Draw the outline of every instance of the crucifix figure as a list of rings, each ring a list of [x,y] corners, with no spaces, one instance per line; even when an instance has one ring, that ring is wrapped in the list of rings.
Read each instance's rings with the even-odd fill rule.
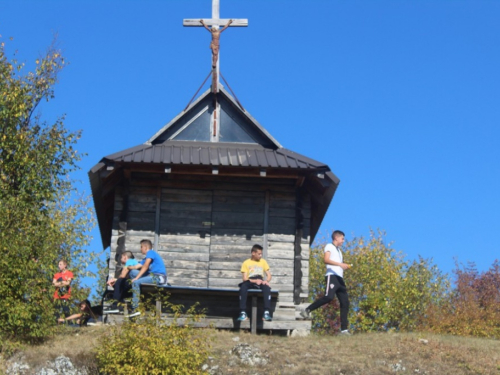
[[[210,44],[210,47],[212,51],[212,68],[215,69],[217,65],[218,56],[220,47],[220,34],[230,26],[233,21],[234,20],[229,20],[229,22],[225,25],[223,29],[219,30],[217,26],[213,25],[211,29],[205,24],[203,19],[201,19],[200,22],[212,35],[212,40]]]
[[[212,35],[212,40],[210,46],[212,53],[212,92],[217,93],[219,89],[218,87],[219,83],[218,76],[219,78],[219,64],[220,60],[219,56],[220,42],[220,35],[227,27],[243,27],[248,26],[248,19],[219,19],[219,4],[220,0],[212,0],[212,19],[184,19],[183,24],[184,26],[193,27],[205,27]],[[221,30],[219,28],[223,26]]]

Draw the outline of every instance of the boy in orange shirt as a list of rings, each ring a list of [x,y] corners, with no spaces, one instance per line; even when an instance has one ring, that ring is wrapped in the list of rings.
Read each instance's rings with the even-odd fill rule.
[[[53,297],[55,306],[58,311],[57,318],[60,318],[63,314],[65,318],[70,314],[69,305],[69,300],[71,296],[71,289],[70,285],[72,280],[74,277],[72,272],[67,269],[68,264],[66,260],[61,259],[58,264],[59,272],[55,274],[53,280],[53,284],[56,288],[55,292]]]

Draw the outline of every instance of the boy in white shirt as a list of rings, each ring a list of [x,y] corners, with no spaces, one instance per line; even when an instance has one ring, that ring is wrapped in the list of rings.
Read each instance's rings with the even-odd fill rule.
[[[324,261],[327,269],[325,277],[326,285],[325,295],[314,302],[299,314],[305,319],[310,319],[310,312],[332,301],[335,294],[340,301],[341,334],[349,335],[348,326],[348,321],[349,301],[346,286],[343,277],[343,272],[351,266],[343,262],[343,255],[339,247],[344,243],[345,236],[342,231],[337,230],[332,233],[332,243],[327,244],[324,249]]]

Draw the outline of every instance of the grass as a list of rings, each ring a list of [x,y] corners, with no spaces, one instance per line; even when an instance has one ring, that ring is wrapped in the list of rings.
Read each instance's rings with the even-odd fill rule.
[[[269,335],[252,335],[246,332],[237,332],[210,330],[200,330],[199,334],[208,334],[211,345],[211,353],[210,367],[218,366],[217,374],[305,374],[309,375],[344,374],[440,374],[493,374],[500,375],[500,340],[493,340],[413,333],[375,333],[359,334],[349,337],[312,335],[304,338]],[[87,365],[93,373],[97,373],[92,352],[100,336],[105,332],[106,327],[90,327],[80,330],[66,330],[60,335],[41,346],[27,347],[23,353],[25,360],[34,371],[61,354],[70,357],[75,365]],[[240,363],[229,351],[239,343],[245,343],[259,349],[263,355],[269,359],[269,363],[263,367],[251,367]]]

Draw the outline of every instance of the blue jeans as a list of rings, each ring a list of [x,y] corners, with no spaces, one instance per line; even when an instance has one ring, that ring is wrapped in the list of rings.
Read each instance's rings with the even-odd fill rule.
[[[146,283],[155,284],[159,284],[159,278],[156,276],[148,273],[132,283],[132,289],[133,293],[132,306],[133,309],[137,309],[139,304],[140,292],[140,285]],[[139,274],[139,270],[130,270],[129,274],[132,280]]]

